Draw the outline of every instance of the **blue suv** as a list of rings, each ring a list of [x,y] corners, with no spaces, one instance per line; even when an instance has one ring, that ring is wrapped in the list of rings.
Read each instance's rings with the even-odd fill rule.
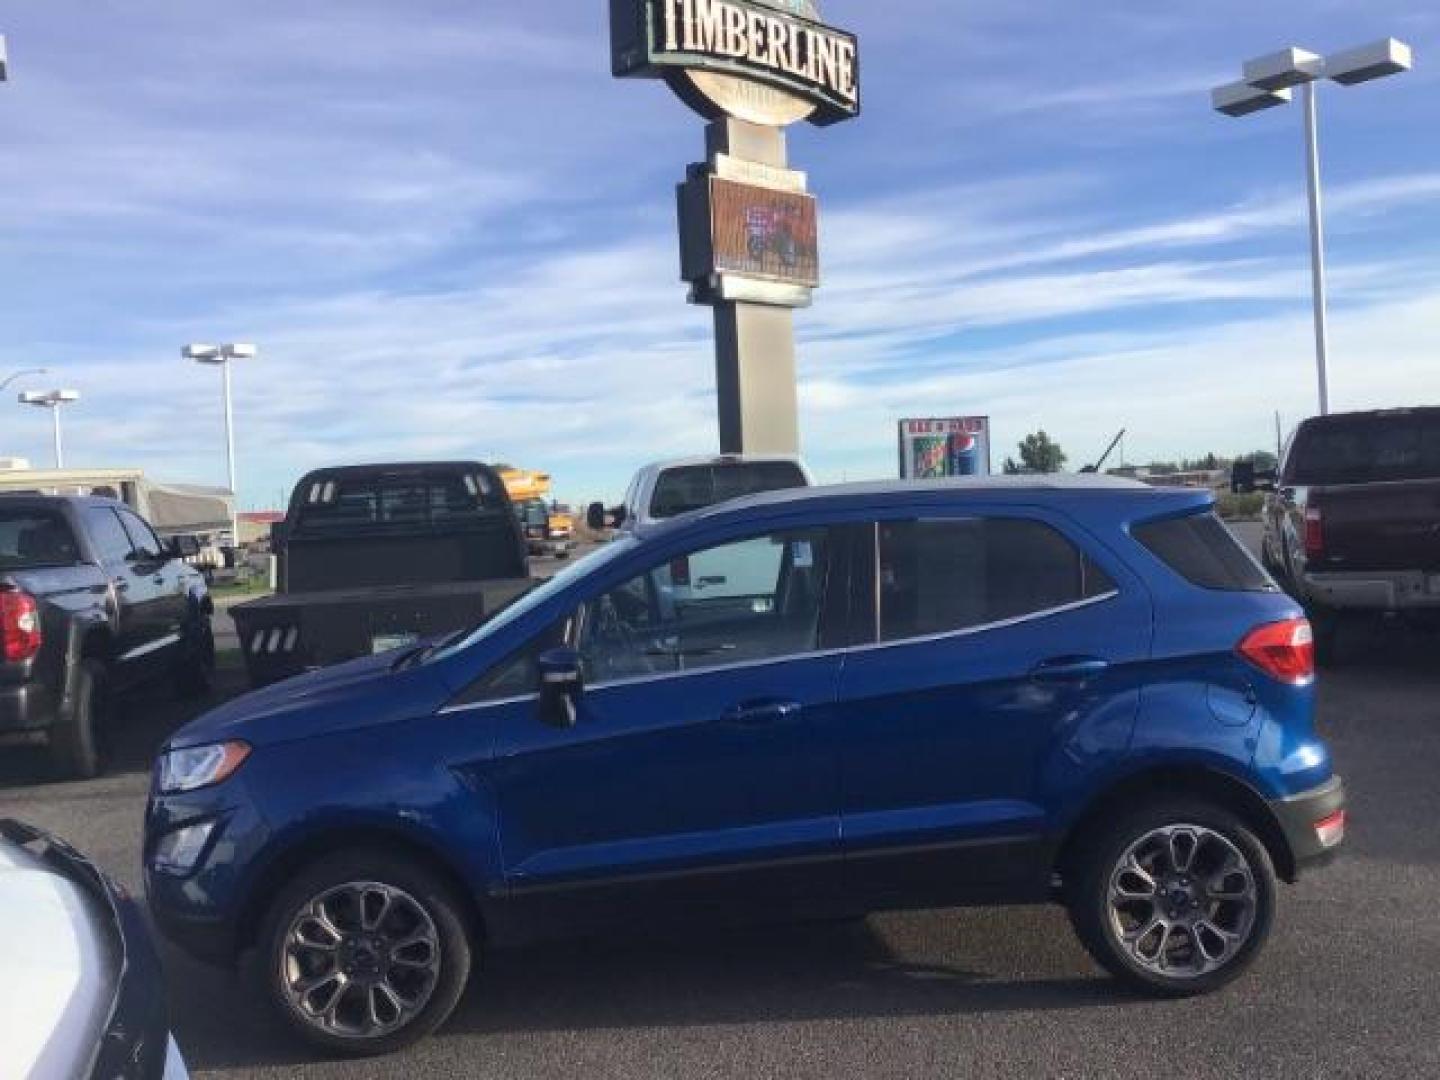
[[[1214,517],[1211,494],[1087,478],[819,487],[753,496],[637,530],[540,585],[482,626],[449,639],[303,676],[226,704],[179,731],[156,763],[144,848],[148,897],[162,931],[198,957],[227,961],[252,953],[265,995],[298,1033],[337,1053],[384,1053],[435,1029],[457,1004],[479,951],[555,934],[653,926],[671,920],[844,916],[891,908],[1061,901],[1093,957],[1122,980],[1166,996],[1214,990],[1252,963],[1272,928],[1278,882],[1333,854],[1345,831],[1344,790],[1313,727],[1313,647],[1302,613]]]

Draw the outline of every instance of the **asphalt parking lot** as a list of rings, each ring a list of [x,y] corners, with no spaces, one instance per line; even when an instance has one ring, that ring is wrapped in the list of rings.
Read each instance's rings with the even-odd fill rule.
[[[1159,1004],[1120,992],[1083,954],[1058,908],[954,911],[878,916],[859,922],[716,933],[700,928],[685,938],[573,943],[486,957],[462,1006],[445,1029],[404,1056],[355,1064],[316,1061],[279,1031],[234,978],[166,954],[177,1037],[196,1075],[238,1077],[680,1077],[1007,1076],[1300,1077],[1440,1076],[1440,837],[1440,641],[1381,631],[1352,640],[1344,666],[1322,677],[1320,721],[1352,793],[1352,832],[1344,859],[1284,891],[1276,933],[1265,956],[1242,983],[1209,999]],[[130,706],[119,734],[115,771],[88,783],[36,784],[36,761],[15,753],[0,759],[0,816],[21,818],[67,837],[131,887],[138,887],[141,815],[152,753],[186,713],[163,697]]]

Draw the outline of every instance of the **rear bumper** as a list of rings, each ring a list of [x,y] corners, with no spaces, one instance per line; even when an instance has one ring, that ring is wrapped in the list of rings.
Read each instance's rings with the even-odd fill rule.
[[[1305,600],[1323,607],[1344,610],[1387,611],[1426,611],[1440,614],[1440,573],[1429,573],[1419,570],[1385,571],[1303,572],[1301,580]]]
[[[1343,817],[1337,833],[1333,828],[1323,831],[1316,829],[1319,823],[1333,823],[1346,810],[1346,793],[1342,779],[1336,776],[1318,787],[1284,799],[1273,800],[1270,805],[1283,832],[1298,870],[1324,865],[1333,859],[1342,845],[1344,837]]]
[[[49,688],[41,683],[33,682],[0,685],[0,741],[7,736],[18,736],[22,737],[44,731],[53,725],[56,716],[58,703]]]

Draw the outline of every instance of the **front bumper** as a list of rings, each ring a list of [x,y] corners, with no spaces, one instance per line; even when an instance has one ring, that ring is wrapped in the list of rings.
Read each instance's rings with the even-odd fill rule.
[[[1420,611],[1440,614],[1440,573],[1429,573],[1419,570],[1403,571],[1306,571],[1300,576],[1305,601],[1327,608],[1363,611]]]
[[[1297,871],[1325,864],[1332,860],[1343,843],[1345,828],[1346,794],[1342,778],[1335,776],[1325,783],[1308,791],[1271,802],[1271,807],[1289,846]]]

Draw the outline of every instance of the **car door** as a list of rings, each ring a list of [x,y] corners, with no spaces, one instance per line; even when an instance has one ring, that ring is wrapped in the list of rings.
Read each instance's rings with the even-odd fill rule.
[[[134,585],[131,595],[139,606],[137,616],[145,637],[144,643],[129,653],[129,660],[144,676],[159,674],[168,668],[180,644],[186,600],[177,562],[172,559],[151,527],[129,509],[119,508],[116,512],[131,542],[130,568]]]
[[[771,558],[770,587],[740,610],[726,601],[709,610],[700,601],[679,610],[661,604],[676,559],[757,541],[754,536],[658,559],[637,575],[588,599],[579,610],[574,633],[586,681],[573,728],[560,730],[541,724],[534,709],[507,709],[500,721],[493,775],[500,807],[504,870],[509,892],[543,921],[582,925],[707,912],[729,915],[807,907],[839,891],[838,761],[826,734],[833,718],[841,658],[826,646],[830,626],[843,627],[843,612],[829,607],[832,596],[845,601],[845,589],[828,587],[839,573],[828,529],[776,530],[765,535]]]
[[[1049,878],[1043,846],[1054,795],[1103,757],[1127,747],[1138,707],[1138,665],[1148,655],[1151,617],[1148,593],[1113,556],[1056,519],[1010,509],[948,517],[885,520],[876,524],[857,593],[864,644],[849,654],[839,689],[846,891],[863,907],[953,902],[1024,886],[1043,892]]]
[[[120,686],[137,681],[143,674],[147,646],[152,639],[154,628],[148,622],[154,615],[153,601],[156,588],[150,575],[138,573],[132,558],[132,542],[115,509],[104,505],[89,505],[84,510],[85,529],[94,552],[106,576],[113,601],[113,627],[115,639],[111,677]]]

